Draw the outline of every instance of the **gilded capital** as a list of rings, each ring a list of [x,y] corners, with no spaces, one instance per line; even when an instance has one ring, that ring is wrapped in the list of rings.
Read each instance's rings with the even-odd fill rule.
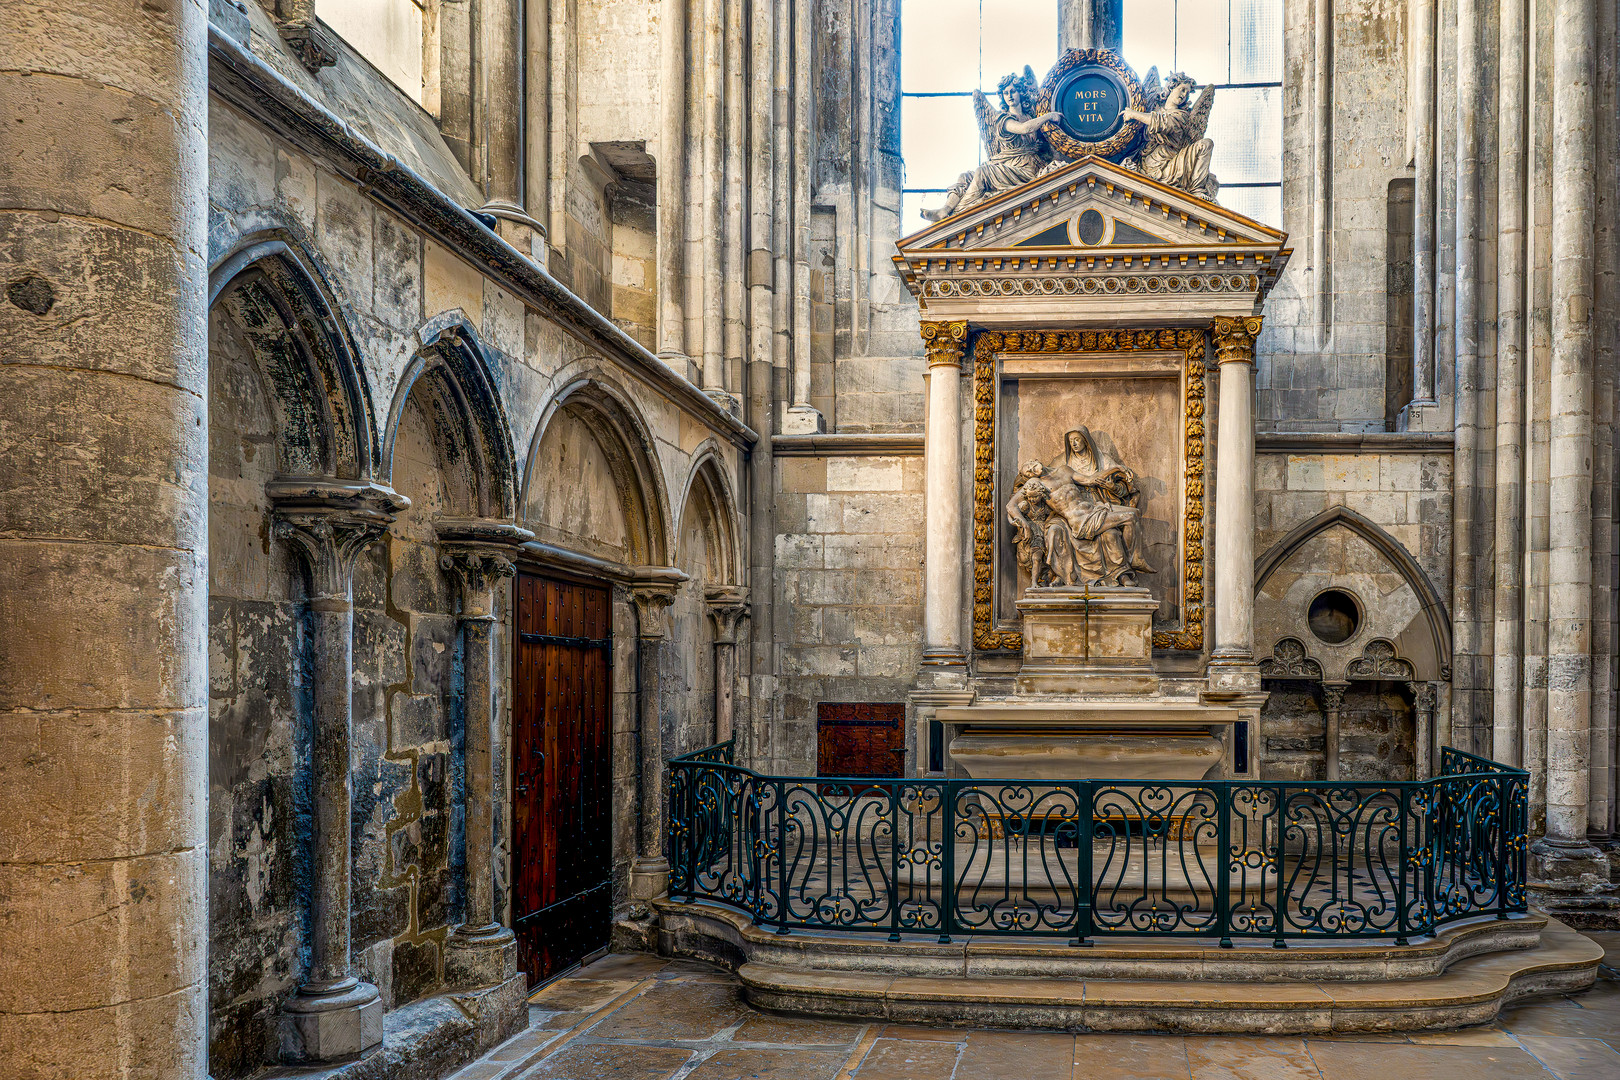
[[[920,324],[920,330],[927,352],[929,366],[948,365],[959,368],[965,352],[969,325],[966,320],[951,321],[925,321]]]
[[[1262,327],[1262,316],[1231,317],[1218,315],[1214,320],[1212,334],[1216,350],[1218,364],[1233,362],[1254,363],[1254,342]]]

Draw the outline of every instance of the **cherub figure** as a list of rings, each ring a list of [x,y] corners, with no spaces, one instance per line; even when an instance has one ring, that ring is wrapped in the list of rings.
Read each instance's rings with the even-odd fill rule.
[[[1143,82],[1143,91],[1147,106],[1145,110],[1125,109],[1122,114],[1127,121],[1139,121],[1144,127],[1137,163],[1138,170],[1150,178],[1214,202],[1219,189],[1218,181],[1210,172],[1213,142],[1205,136],[1214,99],[1214,86],[1206,86],[1189,107],[1188,100],[1196,86],[1195,80],[1182,73],[1171,73],[1164,88],[1160,90],[1157,68],[1152,68]]]
[[[963,173],[947,192],[945,204],[938,209],[921,211],[925,220],[938,221],[957,213],[996,193],[1022,185],[1038,176],[1053,158],[1052,148],[1040,128],[1048,122],[1060,119],[1058,111],[1034,114],[1039,98],[1037,83],[1032,69],[1026,66],[1022,75],[1010,74],[1001,80],[998,89],[1003,109],[995,110],[981,90],[974,90],[974,107],[988,158],[973,171]]]

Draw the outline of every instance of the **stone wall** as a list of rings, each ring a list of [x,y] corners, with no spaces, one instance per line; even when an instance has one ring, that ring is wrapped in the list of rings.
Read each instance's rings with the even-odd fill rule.
[[[782,457],[776,461],[776,550],[778,613],[776,623],[783,719],[775,766],[797,773],[814,770],[816,758],[816,703],[823,701],[902,701],[913,683],[921,655],[923,534],[923,459],[919,457]]]

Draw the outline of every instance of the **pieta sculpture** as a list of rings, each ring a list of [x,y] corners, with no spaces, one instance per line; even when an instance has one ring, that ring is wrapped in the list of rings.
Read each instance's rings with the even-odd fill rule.
[[[1065,433],[1063,454],[1050,463],[1031,461],[1021,464],[1006,511],[1014,531],[1013,541],[1019,562],[1035,586],[1137,586],[1136,574],[1155,572],[1142,553],[1140,495],[1135,473],[1101,448],[1086,426]]]
[[[1052,147],[1040,129],[1048,122],[1060,119],[1060,112],[1035,113],[1040,92],[1032,69],[1026,66],[1022,75],[1012,74],[1003,78],[998,86],[1002,109],[995,109],[980,89],[973,94],[975,112],[987,154],[986,160],[973,171],[963,173],[947,192],[944,206],[922,212],[923,219],[936,222],[966,209],[992,195],[1022,185],[1039,175],[1054,159]]]
[[[1192,77],[1173,71],[1161,90],[1157,69],[1152,68],[1143,83],[1145,110],[1126,109],[1121,113],[1125,119],[1140,122],[1144,128],[1135,162],[1137,170],[1152,179],[1211,201],[1215,201],[1219,188],[1218,180],[1210,171],[1213,141],[1205,136],[1215,96],[1214,86],[1205,86],[1194,103],[1187,103],[1197,85]]]

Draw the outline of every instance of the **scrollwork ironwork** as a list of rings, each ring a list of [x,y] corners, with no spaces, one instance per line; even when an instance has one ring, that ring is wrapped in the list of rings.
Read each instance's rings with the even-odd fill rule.
[[[1445,747],[1440,777],[1416,782],[1078,781],[859,779],[763,776],[736,765],[730,742],[671,760],[671,896],[726,904],[781,932],[797,929],[939,935],[1035,935],[1083,938],[1143,934],[1272,939],[1411,938],[1458,919],[1526,911],[1526,772]]]

